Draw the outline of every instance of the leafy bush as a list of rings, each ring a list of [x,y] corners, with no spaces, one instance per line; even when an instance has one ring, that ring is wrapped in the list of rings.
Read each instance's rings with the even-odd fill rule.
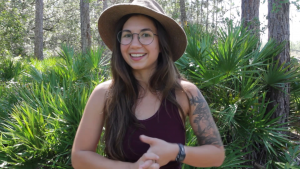
[[[87,100],[92,91],[95,86],[103,81],[107,78],[107,66],[105,61],[102,57],[102,49],[92,50],[89,54],[85,55],[72,53],[72,49],[66,46],[63,46],[60,57],[57,61],[46,60],[38,63],[34,60],[31,60],[31,66],[24,70],[23,74],[26,79],[19,83],[13,85],[13,90],[7,92],[16,99],[13,107],[10,112],[6,112],[8,118],[2,119],[1,137],[0,141],[1,147],[0,164],[5,167],[24,168],[34,168],[46,166],[53,168],[72,168],[70,158],[73,141],[79,123]],[[49,63],[55,63],[50,66]]]
[[[14,79],[12,78],[18,78],[18,77],[21,73],[24,67],[22,63],[19,59],[18,57],[14,58],[6,57],[6,59],[5,57],[1,63],[0,61],[0,83],[2,82],[6,82],[12,80]]]
[[[267,106],[270,102],[266,98],[266,94],[270,87],[277,88],[286,83],[292,84],[292,93],[299,92],[299,70],[297,64],[285,63],[281,65],[276,64],[272,58],[282,51],[284,44],[277,45],[274,41],[270,41],[263,46],[259,46],[259,40],[249,32],[241,26],[234,26],[229,24],[226,31],[223,29],[219,30],[218,37],[204,32],[200,32],[196,26],[191,25],[187,31],[188,41],[188,46],[184,55],[176,63],[181,72],[185,75],[187,79],[195,83],[202,92],[209,104],[223,140],[226,150],[226,158],[224,164],[219,168],[252,168],[256,164],[269,168],[279,168],[277,163],[284,164],[289,162],[285,156],[286,150],[295,143],[282,133],[289,131],[285,124],[278,124],[279,118],[272,119],[271,117],[275,110],[275,106],[272,110],[266,110]],[[195,145],[196,138],[189,127],[187,135],[188,144]],[[292,100],[294,108],[298,110],[299,100],[295,96]],[[236,152],[232,154],[232,147],[238,147]],[[193,168],[186,165],[185,168]]]
[[[0,47],[1,45],[0,54],[0,58],[9,54],[16,56],[18,56],[22,54],[24,54],[24,49],[23,45],[25,32],[25,27],[22,23],[22,19],[23,21],[25,19],[24,15],[20,14],[16,8],[12,7],[14,8],[8,7],[7,2],[1,0],[0,5],[0,25],[1,29],[0,30]]]

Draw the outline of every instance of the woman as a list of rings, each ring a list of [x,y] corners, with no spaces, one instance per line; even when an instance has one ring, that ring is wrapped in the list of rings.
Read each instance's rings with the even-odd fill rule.
[[[172,19],[165,15],[161,7],[153,0],[136,0],[131,3],[114,5],[103,12],[99,18],[98,27],[102,39],[112,51],[111,66],[112,80],[99,84],[92,93],[88,101],[74,141],[72,152],[72,164],[75,169],[85,168],[92,169],[119,169],[154,169],[158,168],[167,169],[180,169],[182,163],[198,167],[205,167],[220,166],[224,159],[224,149],[219,133],[206,102],[201,93],[196,86],[180,77],[174,63],[183,54],[187,43],[186,36],[182,28]],[[195,147],[183,146],[185,142],[185,132],[184,123],[187,116],[198,140],[199,146]],[[106,158],[95,153],[103,127],[106,129],[104,139]]]

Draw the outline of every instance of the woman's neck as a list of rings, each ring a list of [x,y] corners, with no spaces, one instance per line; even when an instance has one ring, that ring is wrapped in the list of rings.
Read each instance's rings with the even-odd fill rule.
[[[142,88],[146,89],[147,90],[148,90],[149,84],[150,79],[152,75],[154,72],[155,71],[143,70],[133,70],[133,74],[138,81]]]

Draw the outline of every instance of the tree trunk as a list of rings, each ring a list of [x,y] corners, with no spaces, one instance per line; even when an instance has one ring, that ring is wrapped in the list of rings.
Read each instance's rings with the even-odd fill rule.
[[[203,19],[203,12],[204,14],[203,9],[203,4],[204,2],[203,1],[205,0],[201,0],[200,13],[201,13],[200,16],[200,22],[201,28],[203,26],[203,22],[202,17]]]
[[[180,0],[180,7],[181,19],[181,23],[183,29],[185,25],[187,20],[186,15],[185,4],[185,0]]]
[[[217,33],[218,29],[218,15],[219,9],[218,4],[218,0],[217,0],[216,5],[215,19],[215,33]]]
[[[254,32],[259,39],[260,37],[260,32],[259,34],[260,27],[259,16],[259,12],[260,0],[242,0],[241,3],[241,10],[242,12],[241,19],[243,23],[243,26],[249,28],[247,29],[253,31],[253,34]]]
[[[280,65],[285,62],[290,62],[290,36],[289,13],[289,9],[290,5],[288,1],[287,3],[280,2],[277,0],[268,0],[268,30],[269,40],[274,39],[278,44],[282,42],[286,42],[285,48],[279,55],[274,57],[275,62],[278,60]],[[285,84],[285,86],[280,89],[286,92],[286,93],[274,88],[269,89],[268,97],[272,103],[268,104],[268,111],[278,104],[278,106],[272,118],[283,116],[280,119],[280,123],[286,123],[289,115],[289,84]],[[276,6],[276,10],[273,9],[274,6]]]
[[[232,22],[231,18],[232,12],[231,14],[232,6],[232,0],[230,0],[230,9],[229,7],[230,13],[230,19],[229,17],[230,22]]]
[[[206,33],[208,30],[208,21],[209,9],[208,0],[206,0],[206,6],[207,10],[206,19]]]
[[[215,15],[216,9],[215,4],[216,6],[216,2],[217,1],[213,0],[212,14],[212,20],[211,25],[213,29],[215,25],[214,26],[215,20]]]
[[[197,8],[196,13],[196,20],[197,26],[199,23],[199,14],[200,16],[199,12],[200,14],[199,9],[199,0],[196,0],[196,10]]]
[[[42,60],[43,60],[44,56],[43,55],[43,0],[36,0],[36,5],[35,22],[35,33],[34,50],[34,55],[37,59]]]
[[[80,12],[81,30],[81,43],[82,53],[85,53],[90,50],[91,46],[91,39],[90,22],[89,8],[89,4],[88,0],[80,0]]]

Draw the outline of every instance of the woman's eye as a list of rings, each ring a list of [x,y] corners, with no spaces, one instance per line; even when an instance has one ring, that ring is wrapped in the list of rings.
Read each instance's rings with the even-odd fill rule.
[[[148,33],[144,33],[143,32],[142,37],[150,37],[152,36]]]
[[[133,36],[130,34],[125,34],[121,37],[126,38],[131,38]]]

